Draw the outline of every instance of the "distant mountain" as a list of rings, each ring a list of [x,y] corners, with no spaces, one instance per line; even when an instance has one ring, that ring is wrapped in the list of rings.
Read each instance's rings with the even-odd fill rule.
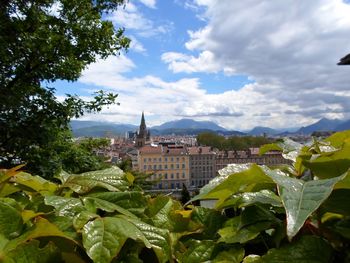
[[[70,126],[71,124],[72,131],[74,136],[77,137],[104,137],[107,135],[117,136],[118,135],[123,135],[128,131],[135,131],[137,128],[137,126],[128,124],[117,124],[106,122],[84,121],[71,121]]]
[[[342,124],[346,122],[336,119],[331,119],[323,118],[321,119],[315,123],[305,127],[300,128],[296,133],[301,134],[310,134],[316,131],[336,131],[337,129],[337,127],[341,127]]]
[[[260,136],[264,134],[270,135],[274,135],[280,133],[279,131],[268,127],[264,127],[258,126],[252,129],[252,130],[248,132],[249,135],[258,136]]]
[[[335,131],[337,131],[350,130],[350,120],[348,120],[338,125],[335,129]]]
[[[190,119],[182,119],[180,120],[172,121],[164,123],[161,125],[152,127],[153,130],[157,130],[161,131],[171,129],[182,129],[189,130],[187,129],[197,130],[201,130],[222,131],[226,131],[226,129],[220,126],[213,122],[209,121],[197,121]]]

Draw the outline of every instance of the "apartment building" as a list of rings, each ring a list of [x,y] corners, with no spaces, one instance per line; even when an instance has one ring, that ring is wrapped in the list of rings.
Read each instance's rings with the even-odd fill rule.
[[[251,163],[255,163],[261,165],[267,165],[271,166],[283,164],[288,164],[291,162],[283,158],[281,152],[277,151],[272,151],[268,152],[263,155],[259,155],[259,148],[249,148],[248,150],[236,151],[221,151],[216,154],[215,159],[215,170],[216,172],[230,164]]]
[[[191,187],[195,187],[196,188],[201,187],[208,183],[210,180],[216,176],[215,165],[215,159],[216,153],[210,149],[212,147],[188,147],[189,162],[190,178],[190,183]]]
[[[155,187],[158,189],[181,189],[183,184],[189,187],[189,156],[186,147],[179,145],[147,145],[138,149],[138,166],[139,170],[145,173],[152,173],[152,180],[159,180],[158,185]]]

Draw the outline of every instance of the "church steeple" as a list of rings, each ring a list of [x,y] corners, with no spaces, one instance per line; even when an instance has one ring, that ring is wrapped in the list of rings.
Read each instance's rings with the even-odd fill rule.
[[[139,128],[139,130],[136,137],[136,145],[137,147],[141,147],[145,145],[147,140],[151,139],[150,138],[150,133],[147,129],[144,114],[144,112],[142,112],[141,121]]]

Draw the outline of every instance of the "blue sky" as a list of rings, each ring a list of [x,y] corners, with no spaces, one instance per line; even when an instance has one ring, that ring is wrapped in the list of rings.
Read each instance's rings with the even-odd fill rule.
[[[335,66],[339,58],[350,52],[350,6],[342,0],[318,0],[308,1],[300,0],[272,1],[248,0],[244,1],[232,0],[137,0],[130,0],[126,7],[104,17],[113,22],[116,28],[125,27],[125,34],[132,39],[132,44],[128,52],[118,57],[111,57],[104,61],[99,60],[85,69],[80,79],[75,84],[62,81],[54,83],[59,98],[68,93],[80,95],[88,99],[94,91],[101,89],[118,93],[121,106],[112,106],[98,114],[84,116],[84,120],[96,120],[135,124],[139,123],[141,112],[145,112],[147,124],[151,126],[175,119],[188,118],[199,120],[210,120],[230,129],[247,129],[257,126],[269,126],[275,128],[300,126],[309,124],[323,117],[334,118],[349,118],[350,106],[349,79],[350,67]]]

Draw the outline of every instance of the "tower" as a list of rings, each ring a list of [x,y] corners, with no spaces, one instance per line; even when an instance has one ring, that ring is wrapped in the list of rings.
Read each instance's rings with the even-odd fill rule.
[[[136,145],[137,147],[141,147],[145,145],[146,143],[146,141],[150,140],[150,131],[148,130],[147,129],[144,116],[144,112],[142,112],[141,121],[138,132],[136,136]]]

